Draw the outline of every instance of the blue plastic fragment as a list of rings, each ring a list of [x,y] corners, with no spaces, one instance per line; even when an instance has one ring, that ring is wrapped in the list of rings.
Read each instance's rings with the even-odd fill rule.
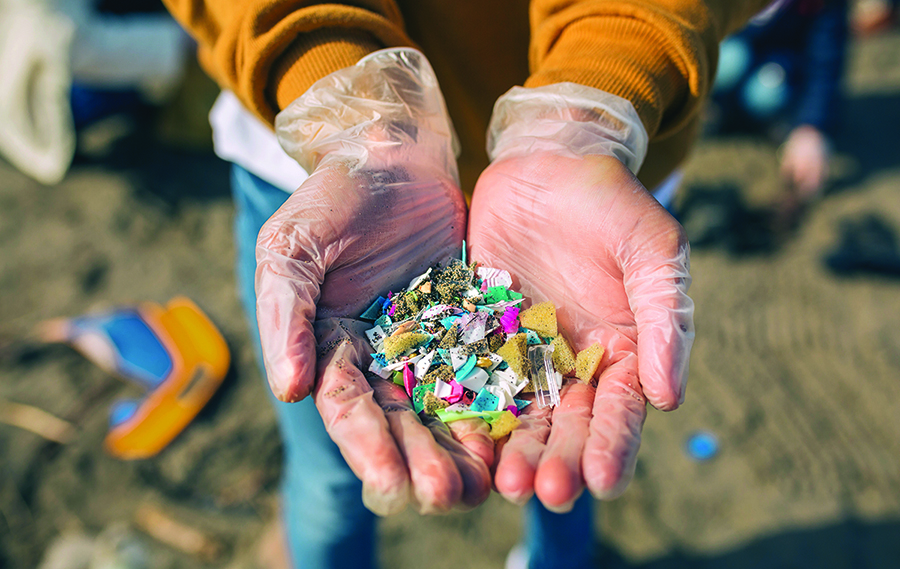
[[[377,364],[383,367],[387,367],[388,363],[384,354],[382,353],[374,353],[370,354]]]
[[[712,459],[718,454],[719,446],[717,437],[712,433],[705,431],[700,431],[691,435],[686,442],[685,449],[689,457],[697,461],[706,461]]]

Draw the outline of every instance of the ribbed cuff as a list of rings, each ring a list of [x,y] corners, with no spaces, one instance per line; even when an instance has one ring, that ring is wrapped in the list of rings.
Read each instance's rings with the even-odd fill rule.
[[[569,24],[536,65],[537,70],[524,84],[528,88],[563,82],[573,82],[599,89],[631,101],[651,139],[664,133],[660,131],[678,129],[680,120],[688,115],[687,108],[691,101],[687,70],[679,66],[680,58],[666,52],[664,48],[669,43],[660,29],[635,17],[606,17],[584,18]]]
[[[368,33],[364,31],[341,29],[322,29],[303,34],[280,56],[273,67],[270,85],[274,86],[274,92],[266,94],[274,102],[277,112],[283,109],[305,92],[319,79],[335,71],[354,65],[363,57],[384,47]]]

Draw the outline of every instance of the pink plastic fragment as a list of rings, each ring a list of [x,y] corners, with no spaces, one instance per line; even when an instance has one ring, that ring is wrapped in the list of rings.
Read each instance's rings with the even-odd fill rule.
[[[392,316],[395,314],[396,310],[396,305],[394,304],[393,303],[388,311],[388,316]]]
[[[487,292],[488,288],[489,288],[486,279],[484,282],[483,280],[480,288],[481,292]]]
[[[412,397],[413,390],[416,386],[417,381],[414,373],[407,363],[403,368],[403,376],[404,386],[407,393],[409,397]]]
[[[506,410],[511,412],[514,416],[518,417],[520,413],[519,408],[515,405],[510,405],[508,406],[507,406]]]
[[[457,402],[462,399],[464,391],[463,386],[451,379],[447,383],[451,388],[451,392],[450,396],[445,399],[452,404]]]
[[[508,334],[514,334],[518,332],[519,324],[518,320],[519,308],[515,306],[507,309],[500,318],[500,322],[503,327],[504,332]]]

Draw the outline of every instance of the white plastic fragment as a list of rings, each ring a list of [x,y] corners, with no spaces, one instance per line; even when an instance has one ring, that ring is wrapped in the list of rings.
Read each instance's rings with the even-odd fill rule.
[[[460,385],[477,393],[487,382],[489,378],[488,374],[484,369],[476,367],[469,375],[462,379],[457,381]]]
[[[417,380],[423,379],[431,366],[433,359],[438,350],[432,350],[418,360],[415,364],[414,373]]]
[[[372,328],[365,331],[367,337],[369,342],[375,350],[377,352],[383,352],[383,341],[388,335],[386,331],[380,326],[377,325]]]
[[[377,375],[383,379],[390,379],[392,374],[384,369],[374,358],[368,369],[368,371]]]
[[[508,288],[512,286],[512,279],[510,273],[501,269],[479,266],[477,270],[477,275],[486,283],[487,287],[503,286]]]

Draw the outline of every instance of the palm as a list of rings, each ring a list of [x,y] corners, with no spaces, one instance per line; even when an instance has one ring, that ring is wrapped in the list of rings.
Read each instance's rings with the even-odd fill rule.
[[[648,194],[617,159],[602,156],[570,159],[540,154],[494,162],[479,179],[470,215],[469,238],[473,259],[511,271],[523,293],[536,301],[550,300],[557,306],[560,327],[577,350],[599,341],[607,350],[597,391],[582,384],[565,387],[562,404],[550,416],[534,410],[527,419],[537,425],[514,435],[500,452],[495,475],[497,489],[518,501],[534,491],[547,506],[565,509],[585,484],[599,497],[621,493],[631,476],[645,414],[645,394],[658,408],[675,408],[682,397],[680,382],[684,364],[672,350],[662,350],[653,357],[640,357],[638,347],[659,348],[667,334],[690,334],[690,322],[679,322],[675,331],[651,325],[668,302],[674,309],[681,298],[662,298],[650,305],[644,297],[649,284],[686,279],[686,272],[677,266],[684,253],[685,243],[679,226]],[[643,376],[638,375],[638,362],[648,368]]]

